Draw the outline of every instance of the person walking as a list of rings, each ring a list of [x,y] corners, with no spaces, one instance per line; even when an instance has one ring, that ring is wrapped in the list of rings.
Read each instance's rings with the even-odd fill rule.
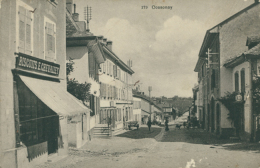
[[[168,117],[165,121],[165,131],[169,131],[168,122]]]
[[[147,123],[147,125],[149,129],[150,132],[151,124],[152,126],[151,120],[150,118]]]

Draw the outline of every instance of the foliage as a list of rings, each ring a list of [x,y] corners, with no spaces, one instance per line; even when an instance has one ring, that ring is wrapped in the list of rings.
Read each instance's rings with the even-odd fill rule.
[[[235,98],[238,93],[236,92],[231,92],[233,93],[228,92],[227,91],[225,96],[220,98],[219,101],[229,110],[228,117],[227,119],[231,120],[234,124],[236,128],[239,125],[237,125],[240,118],[240,112],[241,108],[243,108],[244,101],[238,102],[236,102]]]
[[[82,101],[84,105],[86,105],[85,102],[87,102],[89,100],[90,94],[90,90],[91,84],[89,83],[79,83],[75,78],[73,79],[69,79],[69,76],[72,71],[73,73],[74,68],[74,66],[73,68],[74,63],[72,59],[71,58],[67,64],[66,62],[66,66],[67,82],[67,91],[78,99]]]
[[[83,102],[84,105],[85,103],[85,102],[89,100],[90,94],[90,90],[91,84],[89,83],[80,83],[74,78],[75,79],[71,79],[67,81],[67,91]]]
[[[254,76],[253,79],[252,83],[253,93],[252,91],[253,96],[254,110],[253,110],[256,114],[260,114],[260,77],[258,76]]]
[[[68,75],[69,76],[72,71],[73,73],[74,67],[73,68],[74,63],[73,60],[70,58],[68,63],[66,63],[66,75],[68,79]]]

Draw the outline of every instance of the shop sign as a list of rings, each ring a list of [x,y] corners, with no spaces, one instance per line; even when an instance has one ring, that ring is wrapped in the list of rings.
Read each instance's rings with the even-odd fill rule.
[[[16,68],[18,69],[22,69],[31,71],[38,72],[55,76],[59,76],[60,65],[55,63],[44,60],[38,58],[23,54],[18,54],[18,57],[16,57]]]
[[[241,102],[243,99],[242,95],[238,94],[238,96],[237,94],[235,98],[236,102]]]

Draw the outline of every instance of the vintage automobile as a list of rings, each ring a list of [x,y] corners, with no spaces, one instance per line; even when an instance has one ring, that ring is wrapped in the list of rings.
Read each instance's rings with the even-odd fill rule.
[[[138,121],[130,121],[126,124],[128,124],[128,127],[130,131],[131,127],[137,127],[138,130],[139,126]]]

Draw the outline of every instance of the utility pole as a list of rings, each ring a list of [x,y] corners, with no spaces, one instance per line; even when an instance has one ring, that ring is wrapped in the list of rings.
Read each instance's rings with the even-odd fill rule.
[[[149,86],[148,88],[149,94],[149,98],[150,102],[149,104],[150,106],[149,106],[150,118],[151,121],[151,97],[152,86]]]

